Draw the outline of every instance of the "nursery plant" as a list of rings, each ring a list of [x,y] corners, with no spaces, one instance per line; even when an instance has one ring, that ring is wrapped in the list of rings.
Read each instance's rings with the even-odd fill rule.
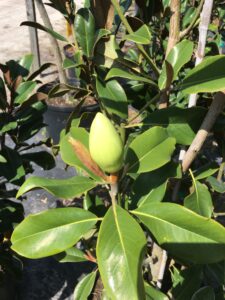
[[[32,259],[53,256],[61,262],[73,262],[90,261],[94,263],[93,271],[82,279],[75,288],[74,299],[94,298],[101,287],[100,299],[224,299],[224,270],[225,248],[224,209],[224,156],[225,56],[220,54],[224,31],[224,4],[219,1],[135,1],[137,9],[135,17],[125,17],[125,13],[133,1],[111,1],[85,1],[85,6],[76,12],[73,0],[62,2],[61,11],[68,17],[68,6],[75,11],[74,19],[69,19],[74,30],[76,53],[82,60],[74,66],[80,73],[89,67],[91,92],[98,101],[101,112],[97,113],[89,130],[80,127],[81,119],[74,115],[66,129],[61,133],[60,152],[65,163],[76,168],[78,176],[66,179],[55,179],[35,177],[29,177],[17,192],[17,198],[34,188],[42,188],[62,199],[77,199],[78,206],[53,209],[29,216],[17,226],[12,235],[12,249],[19,254]],[[107,34],[98,39],[99,31],[103,32],[107,26]],[[55,8],[60,1],[50,1]],[[124,51],[127,42],[133,45]],[[202,61],[196,63],[196,57]]]
[[[10,238],[13,230],[17,224],[23,220],[24,214],[21,198],[16,202],[16,194],[19,187],[25,180],[26,175],[33,172],[33,163],[37,164],[45,169],[48,169],[54,166],[54,158],[46,151],[41,151],[37,147],[43,145],[50,146],[49,140],[38,141],[31,144],[30,139],[35,136],[44,125],[42,115],[45,109],[45,105],[43,101],[47,96],[36,91],[37,87],[41,83],[35,79],[38,74],[49,66],[49,64],[44,65],[34,73],[30,73],[30,69],[33,61],[33,55],[28,54],[18,61],[10,60],[4,64],[0,64],[1,75],[0,80],[0,222],[1,226],[0,231],[0,274],[1,278],[0,282],[4,281],[5,276],[10,276],[12,284],[14,277],[18,278],[22,265],[17,255],[10,250]],[[0,291],[1,298],[3,297]]]

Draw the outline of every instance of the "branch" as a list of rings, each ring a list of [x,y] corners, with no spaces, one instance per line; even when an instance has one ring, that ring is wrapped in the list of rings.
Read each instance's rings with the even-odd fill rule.
[[[180,39],[182,39],[187,35],[188,35],[195,25],[197,20],[198,19],[200,14],[205,0],[201,0],[199,5],[193,18],[191,22],[187,28],[180,32]]]
[[[167,57],[169,53],[175,45],[179,42],[180,28],[180,0],[171,0],[170,9],[172,14],[170,20],[169,36],[168,41],[166,53],[166,57]],[[161,95],[161,97],[158,108],[161,109],[168,107],[169,97],[169,87],[165,88]]]
[[[219,92],[216,94],[207,114],[198,132],[195,137],[186,154],[183,160],[182,165],[183,172],[186,172],[197,155],[201,149],[206,139],[216,120],[218,116],[223,110],[225,106],[225,91],[223,92]]]
[[[166,57],[167,57],[172,48],[179,42],[180,28],[180,0],[171,0],[170,9],[172,14],[170,20],[169,36],[166,53]]]
[[[205,52],[205,48],[207,36],[208,28],[210,21],[212,11],[213,1],[214,0],[205,0],[201,15],[199,27],[199,38],[197,51],[196,55],[196,59],[195,66],[197,66],[202,60],[204,56]],[[188,107],[191,107],[196,106],[197,100],[197,94],[191,94],[189,98],[189,102]]]
[[[49,34],[50,41],[52,45],[52,48],[54,51],[55,56],[56,60],[57,67],[59,75],[60,82],[66,84],[67,82],[67,81],[64,69],[63,70],[62,63],[63,65],[62,57],[59,46],[55,38],[54,38],[50,35]],[[36,0],[36,4],[38,8],[39,12],[45,26],[51,30],[53,30],[53,28],[46,10],[42,0]]]

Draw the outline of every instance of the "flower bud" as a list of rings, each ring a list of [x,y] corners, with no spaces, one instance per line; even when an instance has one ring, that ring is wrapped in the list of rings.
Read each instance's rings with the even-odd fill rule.
[[[115,173],[120,170],[123,164],[123,144],[121,139],[119,135],[113,125],[108,118],[101,113],[97,113],[93,121],[90,129],[89,144],[89,150],[92,158],[99,166],[103,171],[110,173]]]

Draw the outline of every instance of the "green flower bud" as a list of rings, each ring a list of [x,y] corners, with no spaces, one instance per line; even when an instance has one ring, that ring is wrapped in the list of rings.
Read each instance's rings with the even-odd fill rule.
[[[92,158],[99,166],[103,171],[110,173],[115,173],[121,169],[123,164],[123,144],[121,139],[119,135],[113,125],[108,118],[101,113],[97,113],[93,121],[90,129],[89,144],[89,150]]]

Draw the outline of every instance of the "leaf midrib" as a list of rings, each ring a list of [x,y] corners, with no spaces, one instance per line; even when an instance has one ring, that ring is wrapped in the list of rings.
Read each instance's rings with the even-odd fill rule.
[[[115,219],[115,222],[119,237],[119,239],[121,243],[122,249],[124,253],[125,260],[128,268],[130,271],[130,267],[127,259],[125,246],[123,242],[123,240],[119,227],[118,219],[117,214],[116,207],[114,207],[113,210],[114,215]],[[128,272],[130,280],[130,282],[134,283],[133,282],[131,275],[131,272]]]
[[[210,241],[214,242],[214,244],[217,243],[215,244],[219,244],[222,242],[214,240],[213,241],[210,237],[210,240],[207,236],[201,235],[200,235],[197,233],[191,230],[187,230],[186,228],[180,227],[177,225],[171,222],[155,217],[156,216],[146,214],[141,212],[135,211],[132,212],[132,213],[137,215],[141,215],[150,219],[151,218],[158,220],[167,224],[173,225],[173,226],[183,230],[186,231],[190,232],[196,235],[196,236],[203,237],[209,240]],[[224,245],[225,247],[225,244],[223,244]]]
[[[30,235],[26,235],[28,236],[22,238],[15,241],[13,241],[13,245],[14,244],[18,242],[22,241],[28,238],[31,238],[40,234],[46,233],[52,230],[65,227],[72,225],[70,226],[76,225],[82,223],[94,221],[98,222],[99,218],[89,218],[91,219],[87,219],[76,222],[68,223],[70,224],[66,224],[59,226],[55,226],[57,227],[50,228],[46,230],[41,231]]]

